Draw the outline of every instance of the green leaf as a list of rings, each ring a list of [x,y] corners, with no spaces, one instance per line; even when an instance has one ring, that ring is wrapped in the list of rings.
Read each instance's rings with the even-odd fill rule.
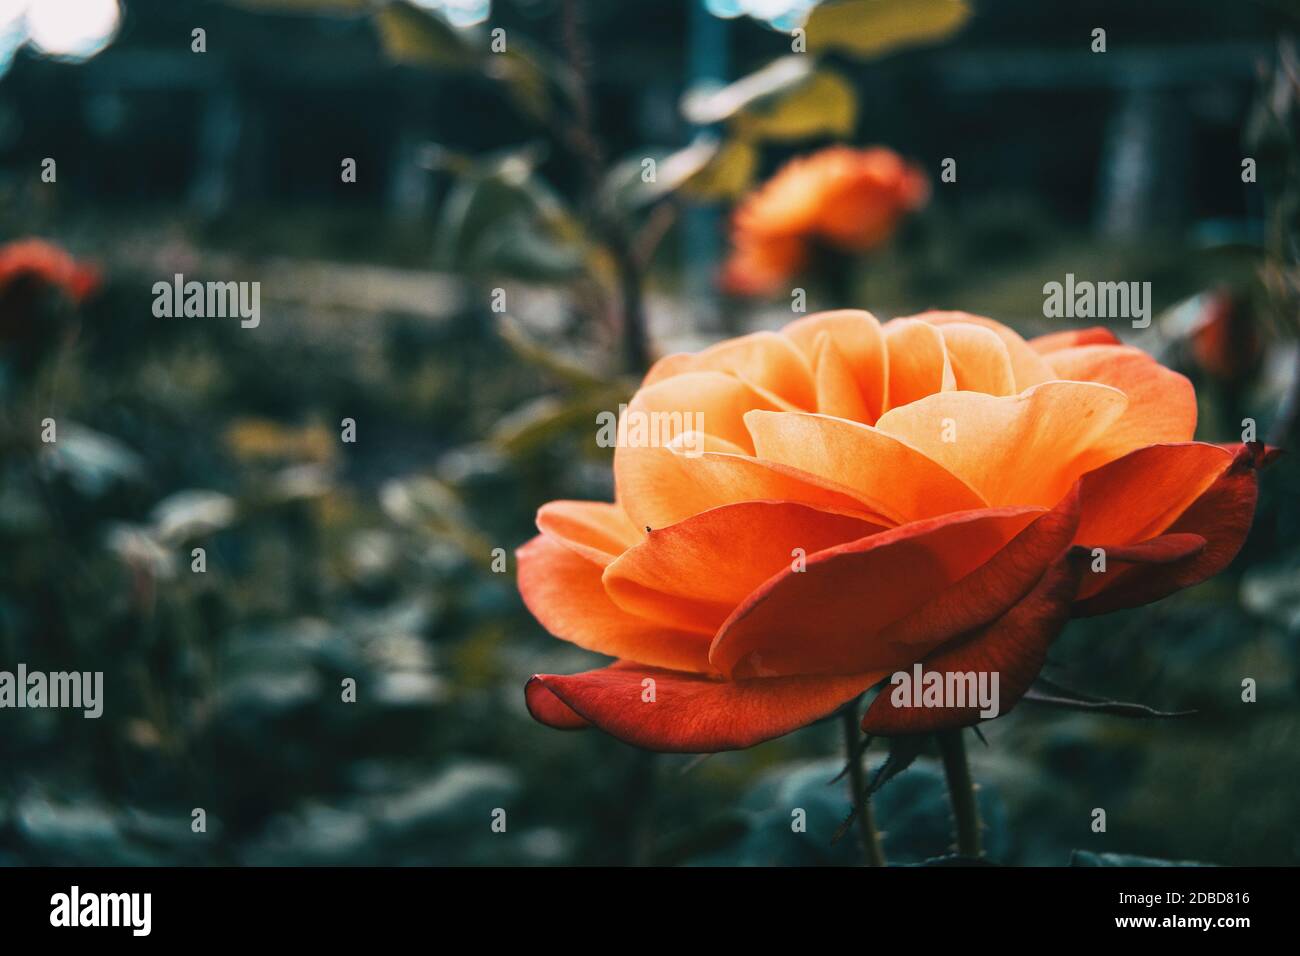
[[[549,395],[530,400],[501,419],[491,437],[493,443],[507,453],[518,456],[526,456],[560,439],[585,433],[594,437],[596,428],[596,415],[600,412],[616,409],[620,400],[626,400],[626,390],[618,390],[588,392],[565,397]]]
[[[612,380],[593,373],[576,359],[561,354],[535,341],[529,337],[518,321],[502,314],[497,321],[498,330],[503,339],[522,360],[546,372],[564,383],[579,389],[610,388],[616,384]]]
[[[817,5],[804,25],[809,53],[836,51],[858,58],[868,59],[911,46],[939,42],[950,37],[962,27],[970,16],[971,10],[966,0],[833,0]]]
[[[820,70],[766,106],[759,106],[743,111],[735,118],[734,127],[738,134],[751,138],[785,141],[822,136],[845,137],[852,133],[857,120],[857,97],[851,85],[835,72]]]
[[[573,274],[585,260],[584,234],[580,225],[554,191],[533,172],[537,157],[523,151],[475,165],[457,181],[444,202],[437,230],[434,261],[444,269],[473,273],[498,272],[534,279],[564,278]]]
[[[779,58],[763,68],[722,88],[712,87],[698,88],[687,92],[680,103],[683,116],[691,123],[702,126],[710,125],[731,119],[743,110],[801,85],[813,75],[813,58],[796,54]]]
[[[909,770],[872,798],[876,820],[887,859],[892,864],[916,864],[933,861],[952,853],[953,830],[951,804],[943,770],[937,760],[924,757],[912,763]],[[976,794],[986,859],[996,861],[1005,858],[1011,843],[1005,806],[996,788],[981,780]]]
[[[381,488],[379,498],[381,507],[389,518],[400,526],[428,533],[458,546],[465,554],[483,562],[488,561],[492,547],[477,528],[460,498],[447,484],[429,476],[415,475],[387,481]]]
[[[504,84],[509,95],[523,113],[539,121],[544,120],[552,113],[551,77],[561,68],[550,59],[511,36],[508,47],[504,52],[487,56],[482,65],[487,76]]]
[[[478,67],[483,57],[471,47],[462,34],[444,20],[403,0],[399,0],[379,9],[374,15],[374,22],[384,51],[391,60],[400,64],[447,70],[466,70]]]
[[[57,441],[44,447],[41,454],[41,465],[51,473],[65,477],[76,491],[86,497],[99,497],[115,486],[141,481],[145,473],[144,462],[137,453],[113,437],[75,423],[60,423]]]
[[[843,760],[835,758],[781,765],[765,773],[740,801],[739,808],[751,818],[749,832],[728,848],[712,848],[691,862],[709,865],[850,865],[862,862],[857,839],[833,839],[850,806],[848,788],[842,779],[829,782]],[[890,786],[873,797],[873,809],[889,864],[910,865],[932,862],[950,853],[952,840],[951,813],[943,772],[937,761],[923,757]],[[995,788],[982,784],[977,794],[988,856],[993,860],[1003,857],[1010,845],[1005,808]],[[795,811],[800,811],[806,833],[794,830]],[[884,764],[876,765],[875,774],[879,777]]]
[[[1113,853],[1096,853],[1088,851],[1074,850],[1071,855],[1070,866],[1075,867],[1205,867],[1214,865],[1195,861],[1174,861],[1134,855]]]
[[[227,495],[209,489],[191,489],[173,493],[156,505],[149,516],[157,538],[166,544],[176,544],[205,536],[224,529],[234,522],[238,515],[238,509],[235,501]]]
[[[681,190],[684,196],[697,200],[724,201],[737,199],[749,189],[754,179],[759,163],[758,151],[754,144],[744,139],[735,138],[727,141],[720,147],[709,162],[682,185]]]
[[[627,215],[677,190],[702,173],[719,152],[721,143],[715,138],[702,135],[688,146],[675,152],[660,151],[627,157],[614,165],[607,174],[601,188],[601,202],[604,208],[612,213]]]

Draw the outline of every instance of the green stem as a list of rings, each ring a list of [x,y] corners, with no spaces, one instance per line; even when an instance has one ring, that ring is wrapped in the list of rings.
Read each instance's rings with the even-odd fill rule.
[[[937,737],[941,752],[955,822],[958,854],[963,857],[977,858],[982,855],[980,831],[981,827],[974,785],[967,759],[961,728],[938,732]]]
[[[849,774],[850,796],[855,813],[858,832],[866,864],[870,866],[883,866],[887,863],[876,827],[861,760],[863,737],[859,724],[857,701],[846,705],[842,715],[842,721]]]

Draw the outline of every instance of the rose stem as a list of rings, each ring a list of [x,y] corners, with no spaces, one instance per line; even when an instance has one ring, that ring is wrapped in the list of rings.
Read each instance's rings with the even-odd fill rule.
[[[861,761],[863,736],[859,724],[857,700],[849,703],[844,709],[842,718],[849,775],[850,794],[857,821],[860,840],[867,866],[884,866],[886,862],[876,827]]]
[[[957,728],[940,732],[936,735],[939,743],[956,827],[957,851],[960,856],[968,858],[979,858],[981,854],[980,821],[974,783],[971,776],[962,735],[962,728]]]

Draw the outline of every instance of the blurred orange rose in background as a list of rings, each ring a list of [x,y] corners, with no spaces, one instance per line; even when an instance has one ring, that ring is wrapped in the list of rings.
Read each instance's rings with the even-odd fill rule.
[[[41,321],[40,306],[50,296],[62,296],[75,305],[79,305],[99,287],[101,280],[97,269],[75,259],[61,248],[42,239],[28,238],[10,242],[0,246],[0,341],[16,343],[28,348],[46,341],[58,333]]]
[[[826,716],[898,670],[999,673],[1002,712],[1024,695],[1066,619],[1142,605],[1199,582],[1223,569],[1241,547],[1255,511],[1257,469],[1272,454],[1259,445],[1226,447],[1194,441],[1197,401],[1189,381],[1099,328],[1025,339],[996,321],[957,312],[930,312],[881,324],[866,311],[840,311],[801,318],[779,333],[761,332],[658,361],[626,409],[627,435],[664,439],[620,442],[615,454],[616,503],[552,501],[538,512],[539,534],[519,550],[519,585],[528,608],[553,635],[619,660],[611,666],[577,675],[535,675],[526,688],[527,703],[536,720],[560,729],[594,726],[637,746],[662,751],[705,752],[748,747]],[[865,731],[889,735],[974,723],[975,709],[897,708],[880,692],[862,720]]]
[[[62,290],[75,303],[80,303],[100,285],[99,272],[93,267],[78,261],[58,246],[40,239],[29,238],[10,242],[0,247],[0,296],[10,296],[16,287],[25,282]]]
[[[1220,289],[1208,295],[1191,337],[1192,353],[1198,365],[1213,378],[1228,384],[1238,384],[1249,378],[1258,368],[1264,357],[1263,346],[1249,301],[1235,296],[1230,290]]]
[[[925,175],[886,147],[860,149],[836,146],[790,161],[736,209],[732,224],[732,253],[723,270],[723,287],[734,294],[759,295],[773,293],[808,264],[812,244],[818,241],[845,252],[866,252],[888,240],[905,214],[924,205],[930,192]]]

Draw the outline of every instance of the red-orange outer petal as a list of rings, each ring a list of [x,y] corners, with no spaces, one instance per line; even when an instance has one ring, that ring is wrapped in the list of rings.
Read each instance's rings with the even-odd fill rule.
[[[1115,580],[1098,593],[1075,603],[1074,616],[1087,617],[1148,604],[1175,592],[1202,582],[1223,570],[1241,549],[1252,522],[1258,494],[1258,470],[1278,453],[1259,443],[1234,446],[1234,461],[1212,486],[1199,497],[1166,531],[1164,536],[1195,535],[1206,540],[1203,548],[1179,560],[1136,563],[1117,574]],[[1107,543],[1098,541],[1087,545],[1105,548]]]
[[[525,687],[528,711],[540,722],[561,729],[574,729],[586,722],[627,743],[658,752],[705,753],[743,749],[793,731],[830,714],[880,680],[885,672],[839,677],[783,677],[730,682],[622,661],[607,667],[573,675],[534,675]],[[648,679],[653,681],[653,702],[647,700]]]
[[[1048,568],[1034,588],[999,619],[948,645],[923,662],[922,673],[936,672],[946,679],[948,673],[998,673],[998,715],[1006,714],[1020,699],[1043,667],[1048,649],[1068,620],[1071,606],[1088,554],[1084,548],[1070,547]],[[870,705],[861,725],[865,732],[885,736],[922,733],[973,724],[982,719],[978,705],[963,707],[939,707],[895,706],[892,685],[885,684]]]

